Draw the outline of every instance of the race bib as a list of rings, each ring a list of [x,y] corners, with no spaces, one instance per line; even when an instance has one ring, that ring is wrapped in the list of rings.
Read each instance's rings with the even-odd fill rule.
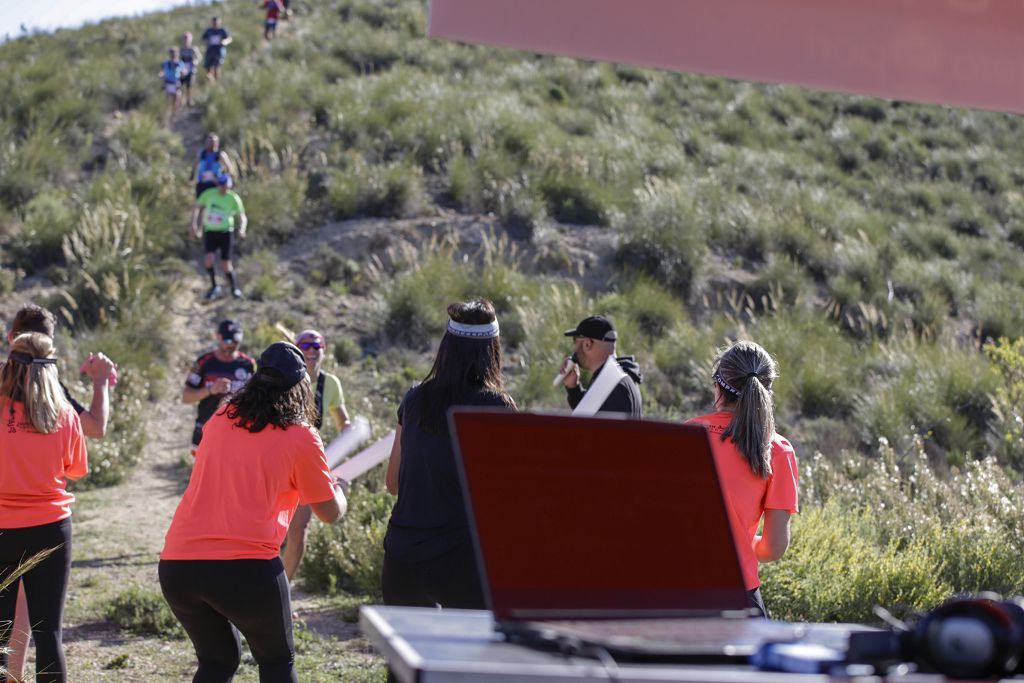
[[[211,210],[208,215],[207,224],[210,225],[219,226],[225,223],[226,217],[220,211],[216,210]]]
[[[208,170],[201,172],[201,180],[211,182],[215,181],[215,172]]]
[[[212,46],[216,46],[220,45],[221,41],[221,37],[218,35],[211,35],[209,39],[209,44]]]

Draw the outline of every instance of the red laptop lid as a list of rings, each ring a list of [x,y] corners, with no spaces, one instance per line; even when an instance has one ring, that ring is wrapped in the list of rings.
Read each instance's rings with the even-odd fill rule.
[[[748,602],[707,434],[702,427],[651,421],[573,417],[457,408],[451,415],[452,430],[489,604],[497,620],[593,617],[666,616],[711,610],[747,608]]]

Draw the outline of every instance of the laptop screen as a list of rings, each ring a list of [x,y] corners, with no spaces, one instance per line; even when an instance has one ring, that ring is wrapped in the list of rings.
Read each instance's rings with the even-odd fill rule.
[[[749,606],[707,435],[702,427],[662,422],[455,409],[450,420],[489,606],[498,620],[589,617],[668,616],[702,610],[738,609]]]

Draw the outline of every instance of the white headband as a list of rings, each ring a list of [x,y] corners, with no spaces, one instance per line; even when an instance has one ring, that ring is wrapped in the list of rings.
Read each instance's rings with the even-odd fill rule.
[[[447,331],[456,336],[475,339],[487,339],[499,337],[499,325],[497,321],[486,324],[476,325],[470,325],[459,323],[453,320],[449,319],[447,326]]]

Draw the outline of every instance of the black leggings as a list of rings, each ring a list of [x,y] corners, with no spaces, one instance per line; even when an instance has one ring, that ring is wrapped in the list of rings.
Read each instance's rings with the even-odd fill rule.
[[[294,648],[288,583],[280,557],[268,560],[160,560],[159,579],[163,593],[172,611],[184,627],[194,646],[199,664],[193,683],[231,682],[241,660],[240,630],[245,637],[259,669],[260,683],[296,682]]]
[[[36,683],[62,683],[68,679],[62,643],[62,619],[71,561],[72,526],[70,517],[58,522],[26,528],[0,530],[0,581],[7,577],[23,562],[42,550],[57,548],[52,554],[30,570],[0,594],[0,624],[10,624],[14,620],[19,583],[23,583],[36,652]],[[10,641],[10,628],[0,628],[0,663],[6,667],[7,657],[3,652]]]
[[[419,562],[407,562],[396,559],[385,551],[382,575],[383,602],[387,605],[440,607],[471,609],[486,609],[485,602],[474,550],[471,544],[465,544],[439,557]]]
[[[747,591],[749,603],[750,607],[759,610],[760,614],[755,616],[766,619],[770,619],[770,616],[761,596],[760,587]]]

